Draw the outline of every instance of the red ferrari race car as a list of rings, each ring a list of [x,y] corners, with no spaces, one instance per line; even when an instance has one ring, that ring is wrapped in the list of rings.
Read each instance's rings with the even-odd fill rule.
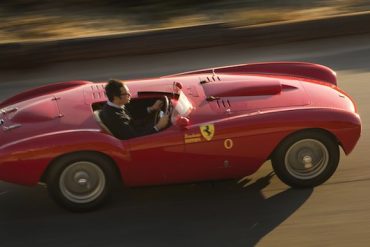
[[[160,132],[127,140],[120,140],[113,136],[99,118],[99,112],[107,100],[104,82],[74,81],[51,84],[23,92],[0,103],[0,180],[30,186],[40,183],[46,184],[52,198],[61,205],[71,210],[89,210],[103,204],[109,196],[113,187],[122,183],[127,187],[239,178],[252,174],[267,160],[271,160],[276,175],[285,183],[294,187],[312,187],[321,184],[331,177],[339,163],[339,145],[347,155],[354,149],[361,132],[361,121],[355,104],[350,96],[337,87],[336,73],[323,65],[295,62],[277,62],[239,65],[194,71],[151,79],[126,81],[132,95],[131,104],[133,109],[148,106],[160,98],[164,102],[162,111],[171,115],[169,126]],[[158,121],[160,113],[138,120],[145,123]]]

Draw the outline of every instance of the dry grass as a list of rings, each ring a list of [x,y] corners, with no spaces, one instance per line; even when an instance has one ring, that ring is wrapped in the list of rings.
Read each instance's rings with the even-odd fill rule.
[[[161,6],[138,7],[127,9],[122,11],[106,8],[102,10],[96,9],[71,10],[49,9],[27,12],[22,12],[12,13],[6,10],[0,8],[0,43],[7,43],[23,41],[31,41],[72,38],[90,36],[111,34],[138,31],[161,28],[170,28],[203,24],[208,23],[225,22],[233,26],[240,26],[260,24],[280,21],[308,19],[347,13],[370,10],[369,0],[330,0],[322,1],[318,5],[317,1],[309,0],[305,0],[306,3],[312,1],[316,4],[309,6],[300,7],[293,4],[267,6],[263,4],[256,3],[252,6],[247,6],[232,4],[205,5],[202,9],[195,9],[188,8],[171,10],[166,9],[161,12]]]

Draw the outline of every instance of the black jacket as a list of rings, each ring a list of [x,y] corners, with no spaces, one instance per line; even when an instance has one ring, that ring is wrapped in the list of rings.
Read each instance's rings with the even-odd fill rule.
[[[106,104],[101,111],[100,114],[101,121],[105,124],[115,137],[123,140],[132,138],[153,133],[157,132],[154,127],[155,126],[150,126],[139,131],[135,130],[135,129],[132,123],[132,119],[129,112],[123,108],[121,109]]]

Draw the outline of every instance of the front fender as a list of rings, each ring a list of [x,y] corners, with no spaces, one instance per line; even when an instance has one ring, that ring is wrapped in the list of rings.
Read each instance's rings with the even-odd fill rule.
[[[287,108],[278,110],[262,111],[250,114],[245,114],[227,118],[213,122],[218,129],[218,138],[223,139],[231,138],[232,139],[238,139],[243,138],[245,141],[244,149],[248,150],[248,155],[252,155],[256,159],[264,161],[268,159],[277,146],[288,136],[296,132],[309,129],[319,129],[324,130],[334,136],[339,144],[347,155],[353,150],[360,137],[361,131],[361,121],[358,114],[344,110],[328,108]]]
[[[361,121],[360,116],[356,113],[340,109],[326,108],[307,108],[305,109],[301,109],[284,111],[276,114],[272,114],[273,120],[271,122],[274,126],[271,125],[271,128],[278,132],[280,131],[287,130],[286,135],[289,135],[295,132],[307,129],[321,129],[327,131],[335,137],[339,145],[341,145],[346,155],[348,155],[355,147],[361,135]]]

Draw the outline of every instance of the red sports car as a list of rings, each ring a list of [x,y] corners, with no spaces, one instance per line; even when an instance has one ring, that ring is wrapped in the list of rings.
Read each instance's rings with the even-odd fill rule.
[[[31,185],[46,183],[51,196],[61,205],[71,210],[86,210],[95,208],[105,202],[114,186],[121,183],[128,187],[201,181],[244,177],[253,173],[267,160],[271,160],[276,175],[286,184],[296,187],[310,187],[319,185],[329,179],[336,170],[339,160],[339,145],[347,155],[354,149],[361,132],[361,121],[355,104],[350,96],[337,87],[335,72],[322,65],[293,62],[247,64],[194,71],[151,79],[127,81],[132,94],[131,104],[133,109],[148,106],[160,98],[164,102],[162,111],[170,114],[171,122],[167,128],[157,133],[126,140],[120,140],[113,136],[100,120],[98,113],[107,100],[104,89],[106,82],[73,81],[51,84],[23,92],[0,103],[0,180],[18,184]],[[161,114],[157,113],[136,121],[138,125],[158,121]]]

